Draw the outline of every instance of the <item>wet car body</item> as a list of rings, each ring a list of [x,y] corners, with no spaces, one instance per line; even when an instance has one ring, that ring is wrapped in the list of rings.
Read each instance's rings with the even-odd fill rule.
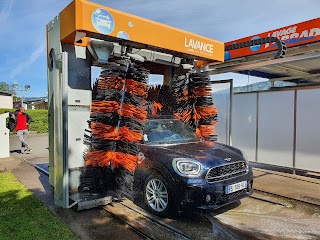
[[[211,141],[198,139],[193,139],[186,141],[180,141],[176,139],[175,141],[153,142],[146,141],[139,147],[143,157],[139,162],[135,174],[134,189],[137,193],[145,191],[146,181],[152,175],[160,176],[168,189],[170,200],[175,209],[182,210],[186,208],[214,209],[232,203],[252,194],[253,176],[251,167],[248,161],[240,150],[230,146]],[[201,168],[198,174],[190,175],[182,174],[177,168],[176,161],[186,161],[200,162]],[[243,183],[242,189],[228,193],[230,186],[239,187],[239,183]]]

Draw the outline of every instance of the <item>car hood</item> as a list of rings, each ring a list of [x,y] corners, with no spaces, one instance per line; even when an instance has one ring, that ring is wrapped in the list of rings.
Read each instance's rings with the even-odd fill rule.
[[[159,145],[155,148],[157,148],[157,154],[164,157],[169,156],[168,160],[172,160],[172,158],[191,158],[195,159],[199,161],[207,166],[211,166],[211,167],[228,163],[233,162],[244,160],[240,150],[226,145],[215,142],[209,141],[203,141],[201,142],[181,144],[177,144]]]

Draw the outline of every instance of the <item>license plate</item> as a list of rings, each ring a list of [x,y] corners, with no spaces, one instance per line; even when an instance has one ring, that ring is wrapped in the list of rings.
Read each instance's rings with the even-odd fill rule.
[[[225,189],[226,194],[229,194],[243,189],[247,188],[247,181],[241,181],[243,182],[239,182],[231,185],[226,186],[226,191]]]

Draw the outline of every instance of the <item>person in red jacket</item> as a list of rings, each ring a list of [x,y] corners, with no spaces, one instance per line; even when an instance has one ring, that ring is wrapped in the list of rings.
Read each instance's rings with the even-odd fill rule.
[[[27,142],[28,128],[29,124],[32,122],[32,118],[27,114],[25,112],[25,108],[21,107],[14,113],[15,123],[15,129],[17,132],[17,134],[21,143],[21,153],[30,152],[32,151],[31,147],[29,146]]]

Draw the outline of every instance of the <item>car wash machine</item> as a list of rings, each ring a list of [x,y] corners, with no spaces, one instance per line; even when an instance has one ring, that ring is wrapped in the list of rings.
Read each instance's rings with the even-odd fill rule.
[[[213,106],[210,87],[210,78],[200,71],[206,63],[222,62],[224,58],[224,44],[220,42],[171,27],[112,9],[84,0],[74,0],[56,17],[47,26],[48,85],[49,101],[49,179],[54,191],[55,203],[64,208],[75,206],[80,210],[108,203],[112,200],[113,192],[118,196],[124,196],[129,193],[135,168],[141,159],[137,145],[143,138],[142,132],[149,113],[154,114],[161,110],[172,108],[165,100],[171,96],[175,97],[175,108],[169,113],[189,124],[197,134],[205,138],[214,135],[212,126],[216,123],[216,111]],[[147,87],[149,73],[164,75],[163,87]],[[91,79],[91,66],[101,67],[101,73],[92,86]]]

